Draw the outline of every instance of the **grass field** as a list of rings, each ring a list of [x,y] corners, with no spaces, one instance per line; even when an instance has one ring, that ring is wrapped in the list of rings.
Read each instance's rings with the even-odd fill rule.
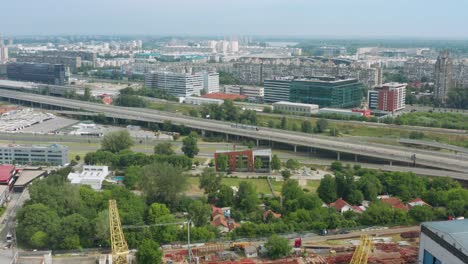
[[[242,181],[248,182],[254,185],[258,193],[269,194],[271,194],[268,184],[266,179],[260,179],[232,178],[228,178],[226,177],[222,179],[222,183],[231,186],[239,186],[239,183]],[[199,187],[199,177],[188,177],[188,183],[187,194],[190,195],[199,196],[203,195],[203,191]],[[310,192],[315,193],[317,188],[320,182],[319,180],[309,180],[304,188],[309,190]],[[271,179],[272,186],[274,191],[276,195],[280,195],[283,182]]]

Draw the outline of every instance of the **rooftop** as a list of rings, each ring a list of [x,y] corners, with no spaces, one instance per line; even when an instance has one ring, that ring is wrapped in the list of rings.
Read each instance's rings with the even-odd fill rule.
[[[14,185],[15,186],[22,186],[27,184],[35,179],[44,175],[45,173],[45,171],[39,170],[22,170],[20,174]]]
[[[8,182],[14,173],[15,169],[15,166],[13,165],[1,165],[0,168],[0,182]]]
[[[425,222],[421,224],[426,227],[438,235],[452,245],[461,250],[464,254],[468,254],[468,218],[463,220],[442,221],[432,222]]]
[[[0,144],[0,148],[24,148],[28,149],[31,148],[35,148],[52,149],[50,148],[57,149],[66,149],[69,147],[62,145],[57,144],[45,145],[41,145],[23,144],[22,145],[16,144]]]
[[[273,103],[273,105],[279,105],[296,106],[301,106],[308,107],[319,108],[319,105],[313,104],[297,103],[284,101],[281,101]]]
[[[244,95],[229,94],[221,93],[210,93],[212,94],[207,94],[200,96],[204,98],[219,99],[224,100],[228,99],[232,100],[241,99],[239,100],[245,99],[248,97]]]

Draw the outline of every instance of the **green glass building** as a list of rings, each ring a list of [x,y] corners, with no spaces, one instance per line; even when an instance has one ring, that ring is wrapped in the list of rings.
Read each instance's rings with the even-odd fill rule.
[[[323,107],[344,108],[348,108],[360,106],[363,97],[362,90],[362,84],[356,79],[342,79],[330,77],[321,77],[317,78],[294,79],[290,84],[289,95],[289,101],[294,102],[312,104],[316,104],[323,108]]]

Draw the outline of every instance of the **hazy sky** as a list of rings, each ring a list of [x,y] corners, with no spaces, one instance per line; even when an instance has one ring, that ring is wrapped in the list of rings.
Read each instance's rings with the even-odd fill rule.
[[[468,38],[468,0],[236,0],[60,0],[1,0],[0,9],[0,35],[47,34],[136,34],[167,35],[215,35],[222,36],[250,34],[255,35],[321,37],[414,37],[437,38]]]

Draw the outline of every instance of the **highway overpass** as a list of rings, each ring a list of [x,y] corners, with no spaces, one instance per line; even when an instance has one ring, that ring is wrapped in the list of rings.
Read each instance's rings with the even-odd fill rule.
[[[148,109],[121,107],[81,101],[49,96],[19,92],[0,89],[0,98],[17,100],[19,101],[59,107],[66,109],[102,113],[108,117],[133,120],[146,122],[161,123],[167,120],[177,125],[184,125],[191,128],[222,133],[228,135],[240,136],[260,140],[283,143],[295,146],[302,146],[333,151],[339,153],[346,153],[392,161],[408,163],[413,163],[412,157],[416,155],[416,164],[424,166],[466,173],[468,172],[468,157],[460,155],[426,150],[419,150],[405,147],[401,147],[367,142],[359,142],[352,138],[337,138],[261,127],[257,130],[237,127],[233,127],[233,123],[191,117],[183,115]]]

